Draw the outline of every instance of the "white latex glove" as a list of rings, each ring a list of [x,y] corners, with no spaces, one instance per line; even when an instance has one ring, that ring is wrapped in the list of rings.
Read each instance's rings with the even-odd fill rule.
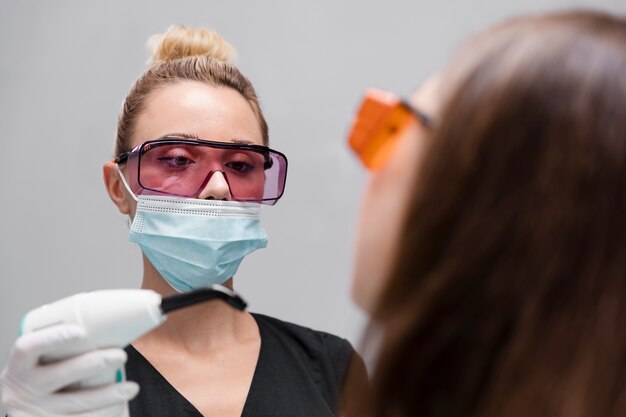
[[[131,382],[113,383],[102,387],[71,390],[62,389],[78,381],[100,374],[107,370],[115,370],[121,368],[126,361],[126,354],[121,348],[111,348],[95,350],[60,361],[47,364],[40,364],[40,356],[60,351],[85,337],[85,332],[79,325],[61,324],[23,335],[17,339],[10,353],[8,362],[1,375],[2,403],[10,417],[42,416],[111,417],[123,415],[127,401],[133,398],[139,390],[138,384]]]

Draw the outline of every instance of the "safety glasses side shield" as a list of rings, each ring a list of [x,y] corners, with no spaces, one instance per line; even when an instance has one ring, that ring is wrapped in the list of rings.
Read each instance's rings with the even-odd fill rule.
[[[397,96],[392,93],[376,89],[368,89],[361,103],[348,136],[348,144],[365,166],[370,170],[374,171],[379,169],[386,164],[397,144],[398,139],[406,128],[416,119],[424,126],[430,128],[433,123],[430,117],[419,111]]]

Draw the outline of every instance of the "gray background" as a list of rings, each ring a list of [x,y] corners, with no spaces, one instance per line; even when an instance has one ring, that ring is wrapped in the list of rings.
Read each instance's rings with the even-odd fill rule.
[[[0,121],[2,150],[0,162],[1,205],[0,210],[0,363],[4,361],[15,338],[20,317],[32,307],[78,292],[104,288],[138,287],[141,275],[140,250],[127,241],[127,223],[108,199],[101,178],[101,164],[111,156],[118,109],[130,85],[144,68],[148,55],[144,45],[149,35],[164,31],[172,22],[214,28],[238,49],[238,66],[255,84],[270,126],[271,146],[288,154],[290,166],[286,195],[275,207],[264,207],[263,219],[271,241],[267,249],[252,254],[241,266],[235,285],[248,299],[252,310],[344,336],[357,345],[364,318],[350,300],[349,285],[355,216],[365,175],[344,144],[345,131],[363,88],[376,86],[407,94],[444,63],[460,40],[484,26],[515,13],[582,5],[626,13],[626,0],[426,1],[209,1],[1,1],[0,6]]]

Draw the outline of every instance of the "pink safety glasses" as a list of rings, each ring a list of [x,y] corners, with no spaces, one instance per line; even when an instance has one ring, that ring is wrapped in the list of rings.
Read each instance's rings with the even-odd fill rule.
[[[283,195],[287,171],[287,157],[283,154],[264,146],[239,143],[165,137],[155,140],[147,141],[130,151],[121,154],[114,160],[118,165],[127,164],[130,188],[136,194],[159,194],[197,199],[215,172],[221,172],[228,184],[232,198],[237,201],[249,201],[273,205]]]

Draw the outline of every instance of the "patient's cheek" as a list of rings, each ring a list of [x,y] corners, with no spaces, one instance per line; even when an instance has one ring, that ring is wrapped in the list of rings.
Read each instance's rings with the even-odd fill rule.
[[[367,312],[371,312],[391,273],[400,240],[400,233],[404,223],[409,201],[413,194],[412,185],[415,179],[419,148],[417,131],[414,127],[403,136],[396,151],[387,165],[377,172],[370,174],[362,199],[356,239],[356,249],[352,288],[352,295],[355,302]]]

